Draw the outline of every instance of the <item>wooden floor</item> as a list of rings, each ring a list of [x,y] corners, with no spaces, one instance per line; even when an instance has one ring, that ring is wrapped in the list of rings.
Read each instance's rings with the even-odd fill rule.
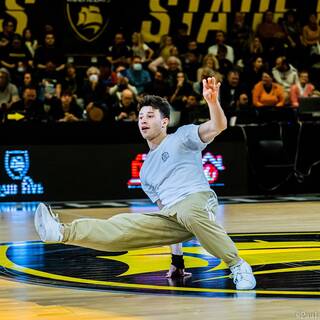
[[[161,295],[102,292],[51,287],[21,283],[0,278],[0,319],[6,320],[17,319],[35,319],[39,320],[52,319],[75,319],[79,320],[86,319],[192,319],[203,319],[207,317],[211,319],[320,319],[320,304],[319,299],[279,299],[261,298],[257,299],[235,298],[231,299]],[[237,233],[248,232],[253,233],[270,232],[319,231],[320,221],[320,202],[290,202],[283,203],[236,204],[220,205],[217,216],[218,220],[229,233]],[[0,243],[33,240],[38,240],[33,224],[33,213],[29,211],[0,212]],[[78,209],[58,210],[62,221],[67,222],[80,217],[95,217],[106,218],[120,212],[138,211],[124,208],[114,209],[101,208],[97,209]]]

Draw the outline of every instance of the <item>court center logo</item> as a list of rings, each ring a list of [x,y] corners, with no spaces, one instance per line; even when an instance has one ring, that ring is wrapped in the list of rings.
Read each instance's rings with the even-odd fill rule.
[[[89,0],[67,0],[65,4],[66,14],[69,22],[73,30],[78,37],[87,42],[91,42],[99,38],[106,28],[109,22],[110,16],[110,6],[111,0],[101,0],[97,1]]]
[[[76,246],[71,246],[58,243],[46,244],[36,241],[0,244],[0,266],[2,277],[39,284],[96,290],[107,290],[163,294],[194,295],[206,297],[236,297],[255,298],[259,297],[312,298],[320,298],[319,286],[320,256],[320,232],[302,232],[300,233],[239,234],[230,234],[238,249],[241,256],[251,264],[257,281],[257,286],[255,290],[245,291],[236,290],[227,265],[222,261],[207,253],[197,240],[193,239],[183,244],[184,259],[187,270],[192,273],[191,277],[180,279],[167,279],[165,274],[170,264],[171,258],[169,246],[148,249],[134,250],[127,252],[106,252],[93,250]]]
[[[7,150],[4,155],[4,168],[8,177],[12,179],[15,183],[7,184],[0,184],[0,198],[8,196],[13,196],[21,194],[24,195],[33,194],[44,194],[44,186],[40,183],[35,183],[31,177],[27,175],[30,167],[30,161],[29,152],[26,150]],[[16,182],[21,182],[19,184]]]

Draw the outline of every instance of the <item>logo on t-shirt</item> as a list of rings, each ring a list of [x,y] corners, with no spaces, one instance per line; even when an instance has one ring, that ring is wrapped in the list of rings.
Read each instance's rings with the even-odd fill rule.
[[[167,160],[169,157],[169,153],[168,152],[164,152],[163,154],[162,152],[162,157],[161,155],[163,162],[167,161]]]

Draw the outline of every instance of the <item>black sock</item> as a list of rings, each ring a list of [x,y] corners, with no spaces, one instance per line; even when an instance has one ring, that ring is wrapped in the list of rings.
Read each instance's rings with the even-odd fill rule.
[[[178,255],[172,254],[172,258],[171,263],[173,265],[177,268],[180,269],[184,269],[185,267],[184,262],[183,255]]]

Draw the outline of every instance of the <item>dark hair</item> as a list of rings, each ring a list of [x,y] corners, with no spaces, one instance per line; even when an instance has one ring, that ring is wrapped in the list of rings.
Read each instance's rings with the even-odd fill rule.
[[[2,27],[3,29],[8,26],[9,23],[12,23],[14,27],[15,30],[16,28],[16,22],[14,20],[10,19],[4,19],[2,23]]]
[[[167,118],[170,119],[170,105],[167,99],[163,98],[159,96],[153,95],[145,95],[139,102],[139,109],[140,109],[144,106],[150,106],[154,109],[155,109],[159,110],[163,118]]]
[[[67,89],[66,89],[62,92],[61,96],[69,96],[73,97],[73,94],[71,90]]]
[[[33,90],[37,91],[37,89],[35,85],[34,84],[30,84],[30,85],[25,86],[23,90],[24,93],[26,90]]]

